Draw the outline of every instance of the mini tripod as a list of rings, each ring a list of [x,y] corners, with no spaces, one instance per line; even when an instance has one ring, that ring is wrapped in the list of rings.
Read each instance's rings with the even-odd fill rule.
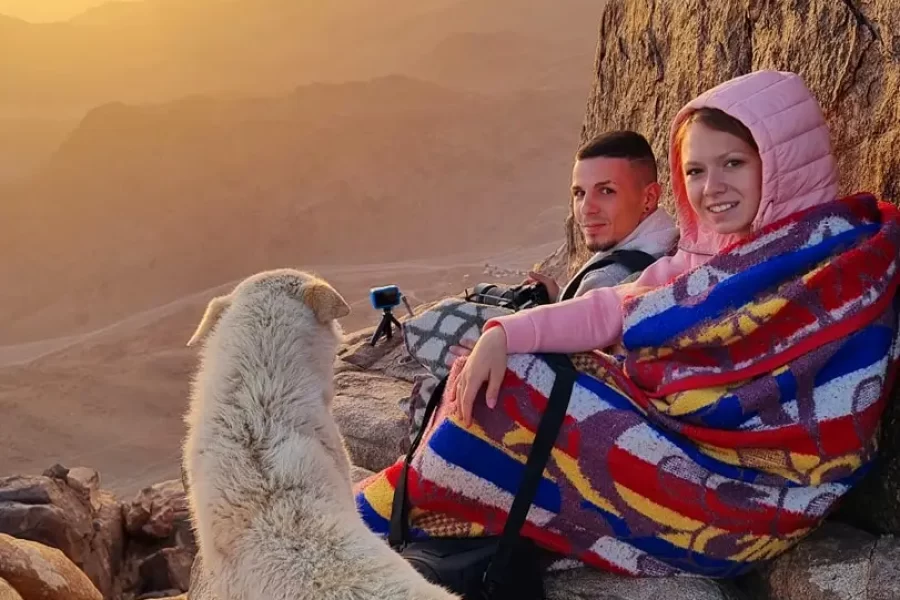
[[[370,343],[373,348],[382,336],[386,336],[390,340],[393,335],[392,326],[396,325],[398,332],[401,330],[401,325],[392,312],[392,308],[390,307],[382,308],[383,312],[383,316],[378,326],[371,339]]]

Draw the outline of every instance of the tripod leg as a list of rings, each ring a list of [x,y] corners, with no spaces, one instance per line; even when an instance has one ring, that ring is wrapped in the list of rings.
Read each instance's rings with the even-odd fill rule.
[[[370,346],[375,346],[377,342],[385,333],[385,325],[388,329],[388,337],[390,337],[390,322],[383,318],[379,324],[370,341]]]
[[[387,335],[388,339],[392,339],[392,324],[396,325],[398,333],[402,332],[402,328],[401,324],[395,317],[392,313],[389,313],[385,316],[391,320],[387,322]]]

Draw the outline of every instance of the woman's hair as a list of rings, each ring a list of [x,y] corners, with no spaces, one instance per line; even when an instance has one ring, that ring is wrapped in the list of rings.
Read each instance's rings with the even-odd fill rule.
[[[703,107],[691,113],[680,125],[676,135],[676,147],[680,147],[683,142],[690,124],[700,123],[714,130],[730,134],[742,140],[751,146],[758,153],[758,146],[751,132],[742,122],[719,109]]]

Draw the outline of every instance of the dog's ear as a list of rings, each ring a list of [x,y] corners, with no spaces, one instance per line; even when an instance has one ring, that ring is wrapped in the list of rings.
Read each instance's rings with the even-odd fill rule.
[[[216,323],[225,309],[231,304],[232,298],[230,295],[214,297],[209,303],[201,320],[196,330],[193,335],[187,343],[187,346],[192,346],[205,337]]]
[[[349,315],[351,311],[350,307],[340,294],[326,282],[319,280],[301,286],[301,301],[311,308],[319,322],[324,323]]]

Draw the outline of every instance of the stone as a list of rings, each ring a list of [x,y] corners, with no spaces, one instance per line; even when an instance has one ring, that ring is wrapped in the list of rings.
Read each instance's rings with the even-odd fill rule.
[[[190,585],[191,569],[194,558],[194,554],[184,547],[168,547],[162,549],[143,560],[139,567],[140,582],[144,590],[177,590],[181,592],[186,592]]]
[[[0,577],[8,583],[21,597],[30,600],[102,600],[103,596],[83,571],[79,568],[61,551],[30,540],[24,540],[0,533]]]
[[[842,523],[826,523],[803,541],[762,569],[746,578],[748,588],[754,590],[755,596],[771,600],[884,600],[900,598],[900,541],[888,536],[880,538]]]
[[[351,466],[351,482],[355,485],[360,482],[374,474],[372,471],[353,465],[355,466]]]
[[[0,577],[0,600],[23,600],[20,594],[4,579]]]
[[[832,140],[841,173],[841,194],[865,190],[896,204],[900,201],[900,104],[895,100],[900,84],[900,14],[895,0],[787,0],[779,3],[757,0],[663,2],[639,0],[608,0],[599,27],[593,81],[581,135],[582,142],[601,132],[616,129],[632,129],[647,135],[658,157],[661,183],[668,190],[668,128],[677,111],[692,97],[728,79],[764,68],[794,71],[801,75],[820,103],[831,128]],[[881,460],[843,505],[838,517],[873,532],[900,534],[900,389],[895,388],[881,434]],[[589,255],[573,224],[571,210],[566,223],[567,271],[572,274]]]
[[[99,474],[96,470],[86,467],[77,467],[69,469],[64,479],[69,487],[81,493],[88,498],[89,501],[94,501],[96,496],[100,489],[100,478]]]
[[[202,559],[200,553],[195,555],[191,571],[190,584],[187,596],[189,600],[217,600],[217,599],[211,588],[208,577],[203,567]]]
[[[380,374],[413,383],[416,377],[427,372],[419,363],[409,355],[403,342],[402,333],[395,330],[392,339],[381,338],[374,347],[369,343],[375,328],[371,327],[348,335],[338,352],[337,373],[348,370],[363,370],[367,372]],[[418,314],[437,303],[429,303],[416,307],[414,314]],[[406,318],[398,315],[399,322],[404,323]]]
[[[69,469],[64,466],[60,464],[56,463],[44,471],[42,474],[45,477],[56,479],[66,480],[68,475]]]
[[[62,551],[64,555],[86,574],[105,597],[114,595],[114,582],[118,573],[117,567],[123,541],[119,503],[110,495],[98,495],[98,509],[94,508],[83,487],[76,489],[67,484],[68,469],[59,465],[47,470],[54,476],[16,476],[0,478],[0,532],[22,539],[31,540]]]
[[[176,536],[180,541],[180,545],[193,546],[195,542],[190,522],[189,506],[181,479],[163,481],[143,489],[123,508],[126,531],[131,535],[157,540],[171,539],[174,543]]]
[[[122,591],[136,595],[157,594],[171,590],[186,591],[189,585],[191,564],[197,551],[196,542],[190,518],[190,511],[183,484],[180,479],[161,482],[143,489],[128,503],[123,506],[123,517],[129,538],[124,554],[121,579]]]
[[[154,592],[138,596],[135,600],[149,600],[153,599],[166,600],[187,600],[187,594],[178,594],[178,590],[166,590],[161,592]]]
[[[121,592],[119,574],[121,573],[126,540],[122,507],[115,495],[105,490],[99,489],[94,492],[96,507],[92,523],[94,534],[91,543],[91,554],[96,564],[103,565],[109,577],[108,584],[106,578],[98,587],[105,598],[118,598]]]
[[[729,584],[700,578],[630,578],[583,567],[548,573],[545,577],[546,600],[738,600],[739,597]]]
[[[335,380],[336,395],[333,402],[333,413],[351,458],[351,463],[372,471],[379,471],[394,463],[400,456],[405,454],[409,446],[409,419],[400,407],[400,400],[409,396],[412,385],[405,381],[369,372],[345,371],[336,375]]]

